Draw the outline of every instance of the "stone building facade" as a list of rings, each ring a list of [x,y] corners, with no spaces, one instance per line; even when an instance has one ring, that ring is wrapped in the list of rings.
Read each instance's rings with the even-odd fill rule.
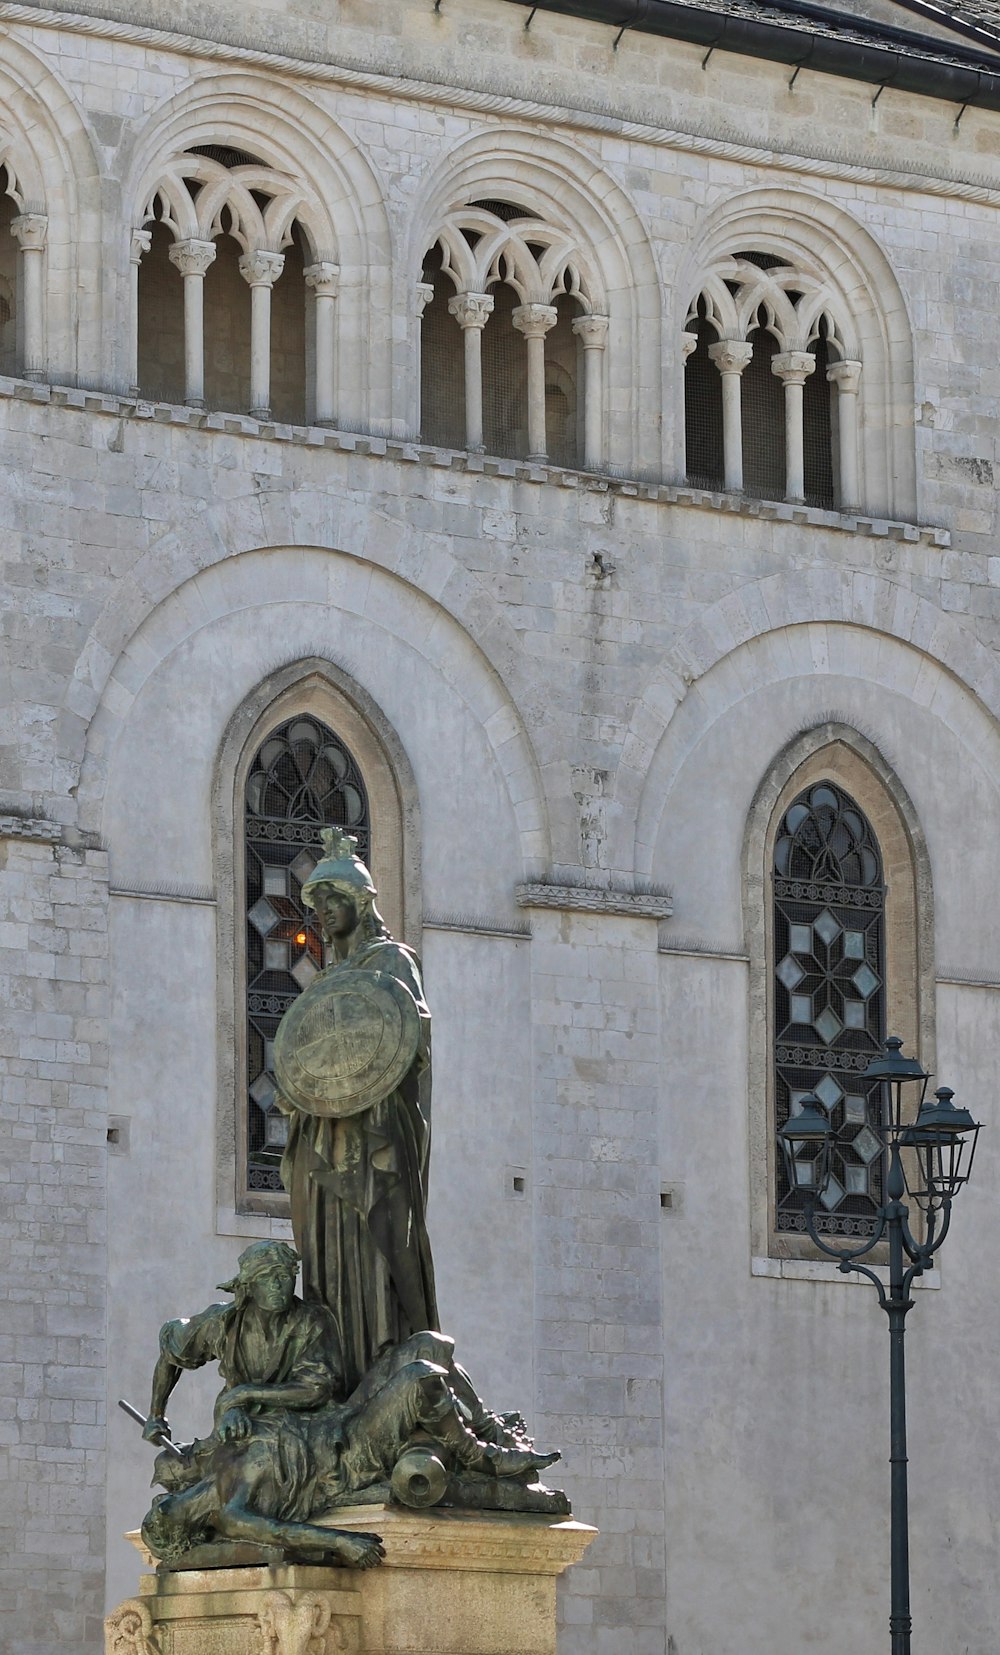
[[[436,1023],[431,1222],[444,1318],[488,1396],[528,1411],[540,1439],[562,1446],[574,1508],[602,1531],[562,1596],[565,1655],[718,1655],[873,1647],[887,1613],[886,1348],[873,1296],[809,1253],[777,1170],[773,1131],[818,1051],[845,1150],[834,1234],[866,1223],[865,1101],[840,1084],[867,1039],[894,1028],[989,1121],[1000,1037],[1000,957],[990,901],[1000,882],[1000,548],[996,539],[997,271],[1000,254],[1000,19],[872,0],[852,17],[770,8],[781,51],[725,43],[726,5],[705,11],[721,44],[655,33],[651,5],[615,22],[493,0],[289,0],[253,7],[118,0],[67,12],[0,0],[1,1058],[0,1647],[14,1655],[97,1652],[104,1610],[134,1589],[136,1559],[121,1537],[143,1508],[149,1457],[114,1399],[144,1401],[159,1322],[205,1303],[246,1237],[288,1232],[273,1173],[266,1018],[313,970],[286,857],[260,861],[245,813],[269,819],[260,774],[313,744],[341,820],[363,826],[393,928],[421,950]],[[991,1129],[942,1262],[912,1317],[913,1545],[920,1647],[993,1655],[1000,1470],[1000,1351],[989,1270],[1000,1169]],[[834,809],[862,849],[829,917],[784,892],[796,821]],[[803,940],[829,926],[878,983],[817,972],[803,1013]],[[926,69],[922,90],[872,78],[878,54]],[[857,72],[818,70],[809,55],[839,31]],[[194,1431],[211,1392],[193,1382],[178,1400],[177,1431]],[[982,92],[966,106],[944,94],[973,75]],[[778,1040],[786,1014],[799,1024],[794,1061]]]

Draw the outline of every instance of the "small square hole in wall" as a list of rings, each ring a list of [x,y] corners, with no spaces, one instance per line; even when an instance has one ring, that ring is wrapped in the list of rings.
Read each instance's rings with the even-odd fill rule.
[[[121,1155],[127,1154],[129,1150],[130,1122],[128,1117],[109,1117],[107,1127],[107,1144],[109,1153]]]
[[[505,1195],[510,1199],[520,1200],[525,1198],[527,1191],[527,1174],[526,1169],[518,1167],[507,1167],[505,1171]]]
[[[683,1185],[675,1183],[661,1185],[660,1202],[661,1211],[672,1215],[677,1213],[681,1210],[683,1203]]]

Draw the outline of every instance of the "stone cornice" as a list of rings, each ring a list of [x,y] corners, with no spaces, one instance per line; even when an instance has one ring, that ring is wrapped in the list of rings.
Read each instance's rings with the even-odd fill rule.
[[[0,377],[0,400],[7,398],[120,419],[129,418],[260,440],[275,441],[423,465],[442,470],[457,471],[583,491],[594,491],[655,503],[726,512],[759,519],[944,548],[952,545],[949,529],[783,502],[773,502],[680,484],[611,477],[599,473],[563,469],[526,460],[516,460],[439,448],[411,439],[259,421],[247,415],[198,410],[185,405],[154,403],[105,391],[55,386]]]
[[[672,900],[668,895],[588,886],[540,883],[527,883],[516,886],[516,899],[520,907],[556,910],[621,917],[659,920],[671,917],[673,910]]]
[[[652,119],[627,119],[598,109],[543,103],[500,92],[414,78],[345,61],[335,64],[307,56],[281,54],[237,40],[210,40],[130,21],[115,20],[75,10],[59,11],[52,8],[0,0],[0,24],[56,29],[187,56],[266,69],[323,84],[354,87],[416,102],[446,103],[456,108],[563,126],[665,148],[784,171],[960,198],[1000,207],[1000,179],[962,176],[942,170],[932,173],[904,165],[878,166],[848,151],[780,152],[756,142],[752,134],[732,128],[725,133],[663,128]]]

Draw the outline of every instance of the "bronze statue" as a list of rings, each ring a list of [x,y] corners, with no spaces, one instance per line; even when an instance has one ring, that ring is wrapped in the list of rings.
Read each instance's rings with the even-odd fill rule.
[[[379,1564],[384,1553],[379,1536],[322,1526],[317,1520],[345,1505],[398,1499],[415,1506],[443,1502],[493,1509],[568,1511],[566,1498],[531,1481],[559,1455],[536,1453],[519,1416],[496,1416],[484,1407],[454,1357],[452,1341],[433,1331],[420,1331],[386,1351],[349,1396],[335,1321],[323,1305],[303,1303],[294,1292],[299,1257],[282,1242],[258,1241],[240,1255],[238,1275],[222,1286],[233,1291],[233,1300],[163,1326],[144,1437],[172,1446],[157,1457],[154,1480],[163,1485],[141,1530],[153,1554],[169,1565],[194,1567],[250,1561],[246,1546],[298,1559],[364,1568]],[[183,1446],[172,1444],[164,1409],[181,1373],[215,1360],[224,1379],[210,1436]]]
[[[326,1526],[331,1514],[351,1504],[449,1505],[473,1509],[569,1514],[566,1496],[539,1485],[536,1475],[560,1455],[537,1453],[520,1414],[496,1414],[485,1406],[438,1326],[434,1279],[425,1215],[430,1093],[430,1023],[417,956],[391,937],[376,908],[374,883],[348,834],[325,830],[324,854],[301,893],[319,917],[333,959],[285,1013],[275,1037],[274,1068],[290,1128],[281,1173],[290,1192],[296,1251],[282,1242],[257,1241],[243,1251],[229,1301],[163,1327],[143,1436],[161,1446],[153,1479],[162,1485],[141,1532],[165,1567],[212,1567],[285,1558],[369,1568],[383,1559],[380,1537]],[[209,1436],[186,1445],[173,1444],[164,1414],[180,1373],[215,1361],[224,1381]],[[301,1254],[303,1297],[294,1292]]]
[[[323,833],[324,855],[302,890],[303,903],[315,909],[334,959],[285,1015],[276,1037],[275,1058],[281,1105],[290,1119],[281,1175],[291,1198],[293,1232],[303,1263],[303,1297],[328,1305],[338,1323],[346,1382],[352,1390],[383,1353],[438,1322],[433,1269],[425,1216],[430,1127],[430,1022],[417,955],[392,938],[375,905],[376,888],[350,836],[329,828]]]

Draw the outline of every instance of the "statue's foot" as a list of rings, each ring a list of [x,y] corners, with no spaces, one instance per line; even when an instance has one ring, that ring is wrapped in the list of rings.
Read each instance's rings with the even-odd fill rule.
[[[385,1550],[381,1538],[374,1533],[339,1531],[335,1533],[331,1531],[330,1542],[327,1549],[329,1556],[343,1566],[358,1569],[366,1569],[378,1566],[384,1560]]]
[[[561,1458],[560,1452],[540,1453],[533,1450],[503,1449],[494,1448],[489,1455],[495,1475],[499,1477],[519,1476],[528,1472],[544,1470]]]

